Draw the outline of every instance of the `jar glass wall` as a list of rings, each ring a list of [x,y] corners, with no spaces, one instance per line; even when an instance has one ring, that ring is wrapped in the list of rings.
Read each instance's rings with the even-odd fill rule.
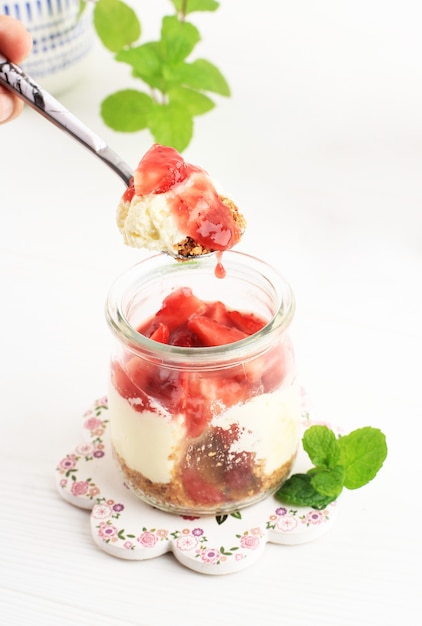
[[[238,252],[228,251],[222,257],[227,276],[218,279],[215,272],[216,260],[212,257],[178,263],[164,255],[158,255],[141,262],[117,279],[110,291],[106,307],[107,320],[116,338],[111,364],[109,407],[113,454],[126,484],[142,500],[162,510],[186,515],[230,513],[257,502],[275,491],[287,477],[296,455],[299,439],[300,394],[296,378],[294,354],[288,330],[294,313],[294,299],[290,286],[273,268],[260,260]],[[260,330],[236,342],[208,347],[190,347],[160,343],[138,332],[139,327],[154,316],[168,296],[181,290],[186,295],[193,294],[198,303],[217,303],[218,316],[230,312],[252,313],[267,321]],[[185,314],[183,304],[167,312],[176,325]]]

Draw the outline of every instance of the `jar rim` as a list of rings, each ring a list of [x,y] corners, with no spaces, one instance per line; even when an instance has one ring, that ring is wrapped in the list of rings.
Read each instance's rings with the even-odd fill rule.
[[[189,270],[207,270],[214,273],[217,262],[214,255],[177,262],[165,253],[159,253],[142,260],[120,274],[111,285],[105,304],[105,318],[112,332],[129,348],[138,354],[140,350],[146,357],[173,363],[179,365],[188,361],[190,366],[209,366],[211,361],[229,362],[244,360],[257,352],[264,351],[272,345],[274,335],[285,331],[292,321],[295,310],[295,299],[291,286],[281,273],[268,263],[258,258],[239,251],[229,250],[223,253],[223,265],[227,273],[241,268],[247,275],[259,277],[278,299],[275,312],[262,329],[251,335],[232,343],[208,347],[191,347],[175,346],[155,341],[138,332],[129,321],[123,310],[122,304],[129,288],[134,286],[134,282],[138,276],[156,271],[158,276],[165,273],[169,275]]]

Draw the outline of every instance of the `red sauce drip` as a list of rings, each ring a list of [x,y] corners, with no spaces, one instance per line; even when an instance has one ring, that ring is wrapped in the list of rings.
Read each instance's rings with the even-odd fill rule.
[[[222,262],[222,253],[223,252],[220,251],[216,252],[217,262],[214,272],[216,277],[220,279],[225,278],[226,274],[226,271]]]

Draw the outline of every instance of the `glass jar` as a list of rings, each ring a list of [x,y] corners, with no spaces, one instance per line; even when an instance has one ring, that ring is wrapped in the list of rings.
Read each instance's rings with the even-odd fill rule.
[[[114,458],[126,484],[140,499],[162,510],[183,515],[228,514],[259,501],[276,491],[288,476],[296,455],[299,439],[300,392],[296,377],[294,355],[288,329],[294,313],[294,297],[290,286],[276,270],[261,260],[239,252],[229,251],[223,254],[225,277],[220,279],[215,257],[204,257],[179,263],[164,254],[155,255],[137,264],[117,279],[111,288],[106,306],[106,319],[116,339],[111,365],[109,404],[111,439]],[[168,295],[181,293],[195,296],[193,317],[212,303],[221,314],[254,313],[266,322],[258,331],[232,343],[207,347],[168,345],[147,337],[137,330],[159,311]],[[175,297],[174,311],[167,303],[166,314],[175,328],[186,313]]]

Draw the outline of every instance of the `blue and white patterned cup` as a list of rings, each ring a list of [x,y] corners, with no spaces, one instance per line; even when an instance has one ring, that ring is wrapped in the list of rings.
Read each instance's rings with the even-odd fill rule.
[[[22,64],[24,71],[45,88],[55,94],[59,93],[73,86],[86,70],[88,58],[92,49],[94,41],[94,31],[92,23],[92,10],[93,4],[89,3],[80,16],[80,0],[0,0],[0,13],[12,16],[20,20],[31,33],[33,40],[33,49],[29,56]]]

